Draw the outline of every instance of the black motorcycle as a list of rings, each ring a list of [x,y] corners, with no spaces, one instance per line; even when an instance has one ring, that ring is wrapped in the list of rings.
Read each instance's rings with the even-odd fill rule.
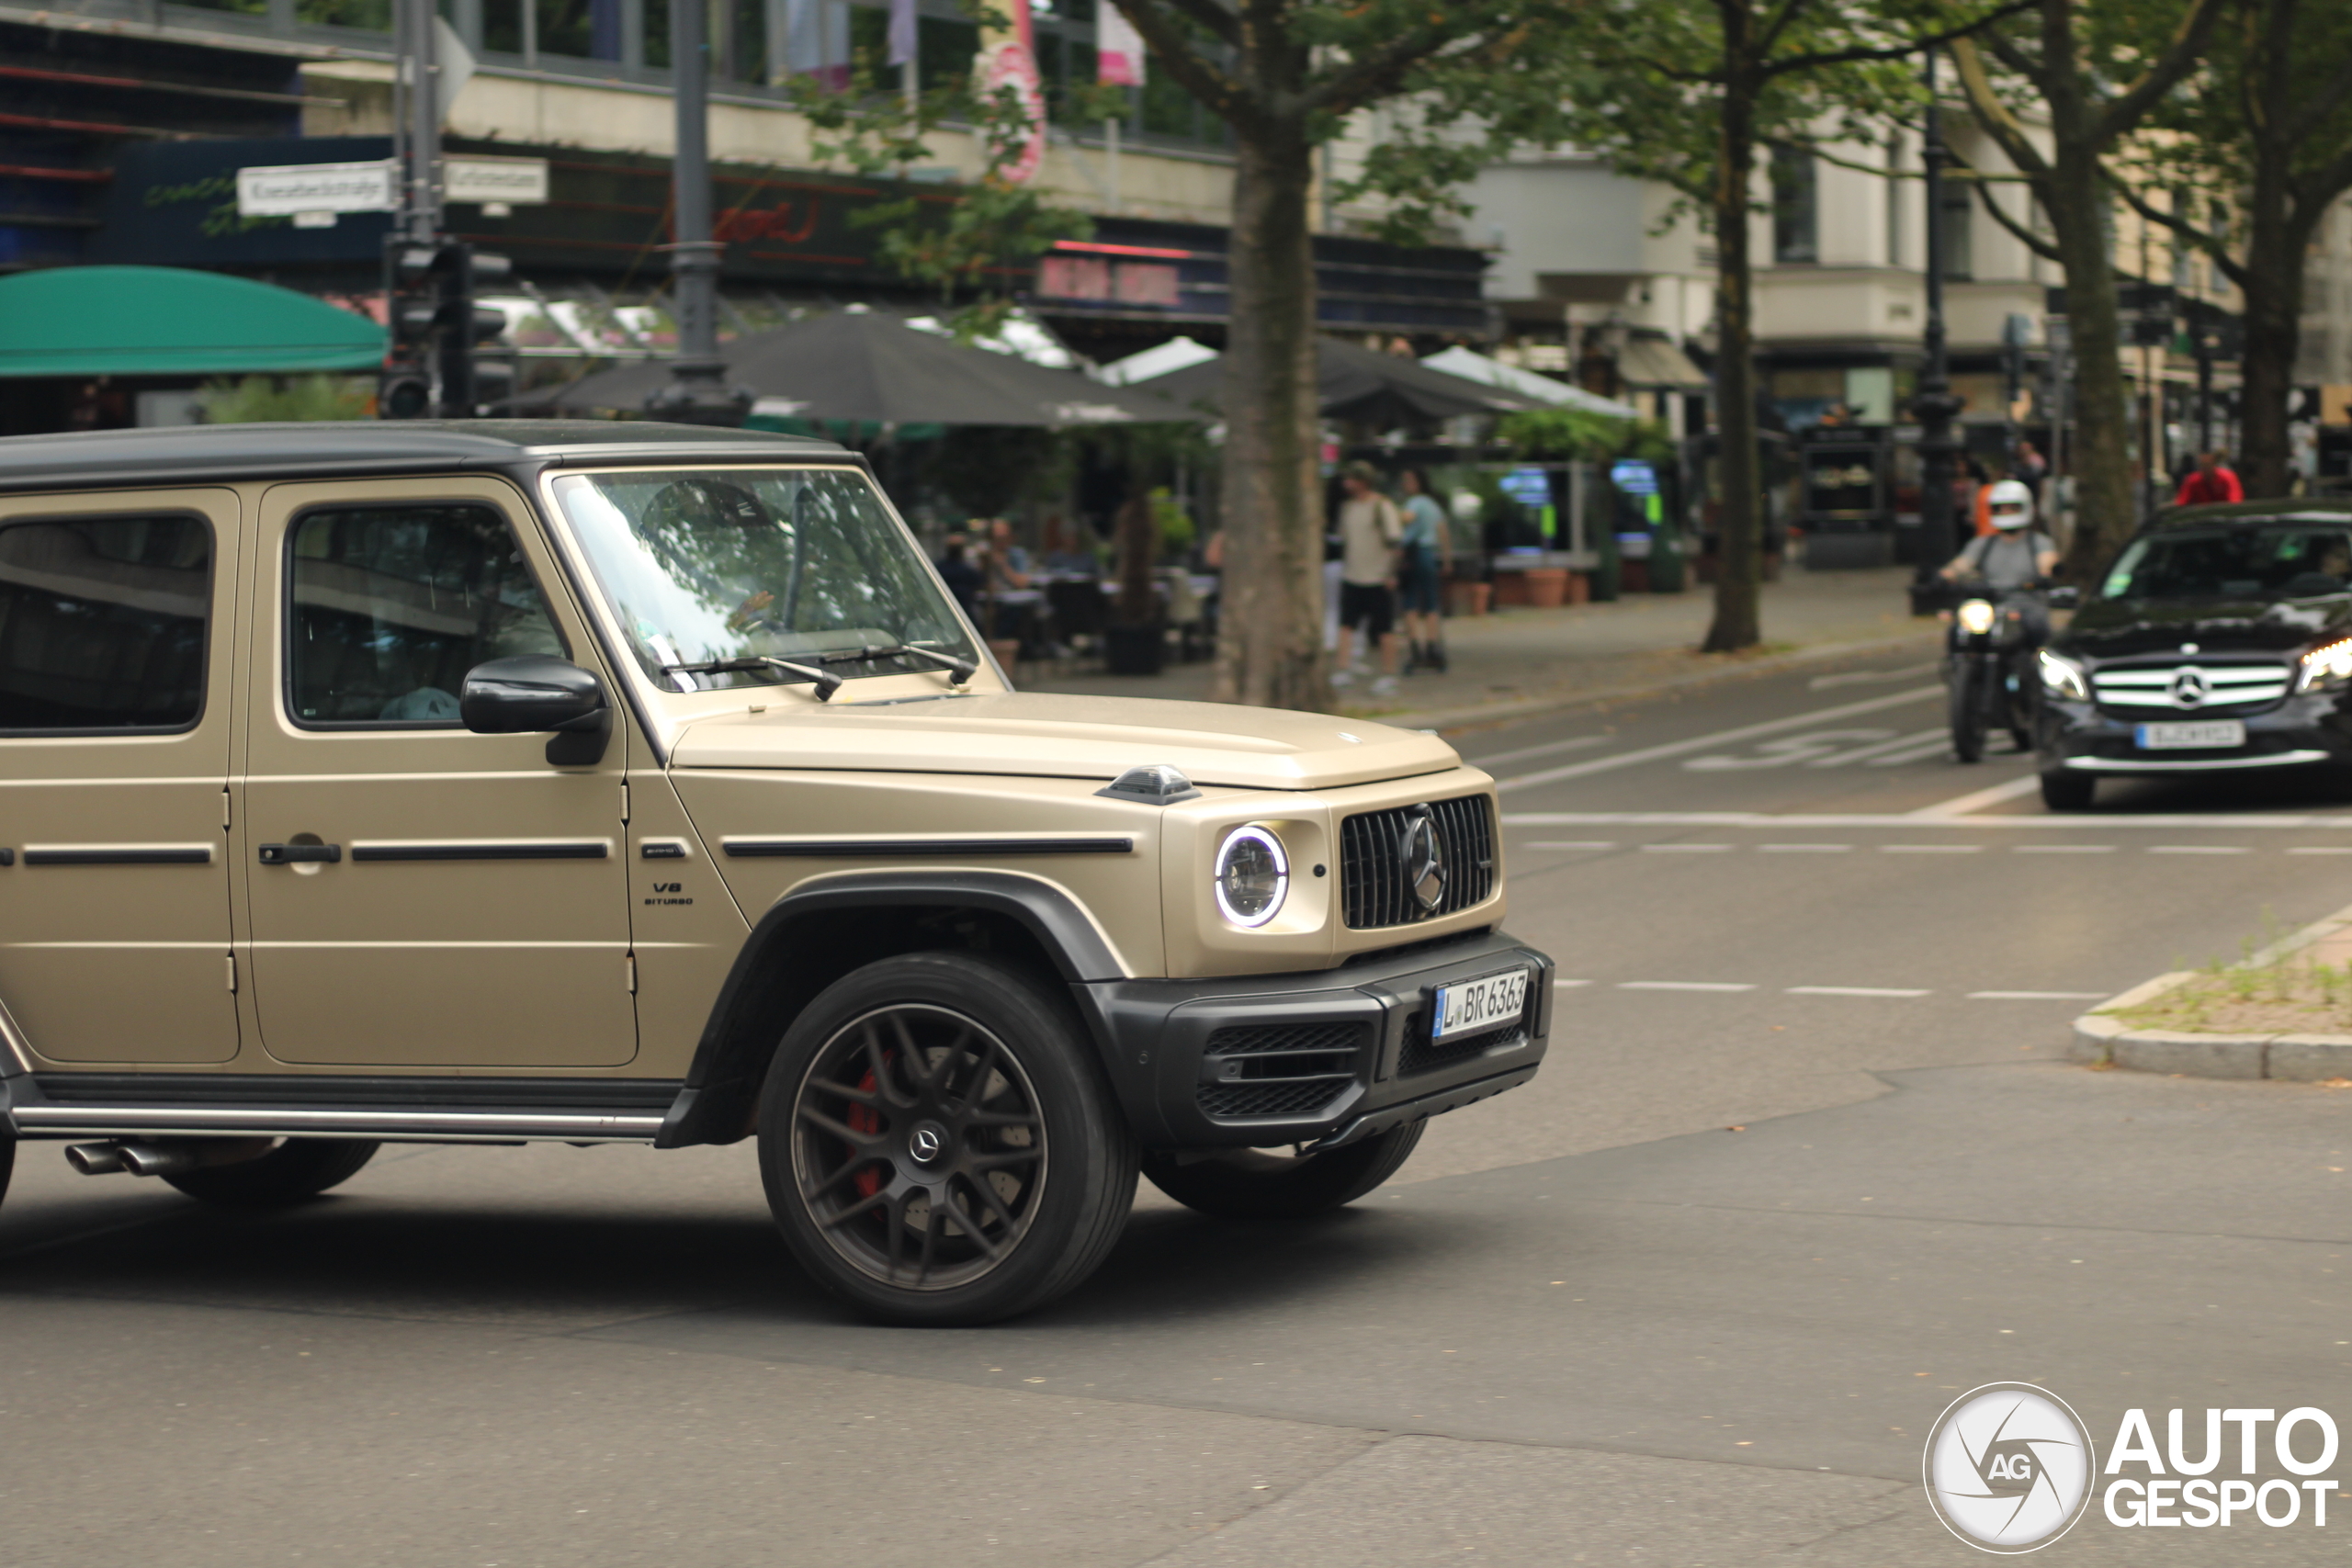
[[[1987,734],[2006,729],[2018,751],[2030,750],[2039,687],[2032,671],[2033,652],[2047,639],[2052,592],[2046,579],[2021,588],[1996,589],[1980,579],[1962,579],[1948,585],[1949,619],[1943,674],[1947,688],[1948,715],[1955,756],[1965,764],[1982,761]]]

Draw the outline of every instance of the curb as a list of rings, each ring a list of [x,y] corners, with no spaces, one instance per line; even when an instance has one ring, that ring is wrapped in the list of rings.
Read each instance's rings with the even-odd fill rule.
[[[2177,971],[2156,976],[2109,999],[2075,1021],[2067,1059],[2085,1066],[2215,1078],[2320,1082],[2352,1078],[2352,1035],[2281,1032],[2233,1034],[2132,1030],[2108,1013],[2146,1003],[2195,977],[2195,971]],[[2247,959],[2242,967],[2260,967],[2352,926],[2351,906],[2267,946]]]
[[[1449,733],[1505,725],[1553,716],[1592,705],[1638,698],[1738,677],[1770,675],[1828,658],[1888,651],[1914,645],[1935,627],[1929,626],[1900,636],[1847,642],[1826,642],[1668,677],[1553,696],[1458,707],[1374,713],[1348,710],[1344,715],[1394,727]]]

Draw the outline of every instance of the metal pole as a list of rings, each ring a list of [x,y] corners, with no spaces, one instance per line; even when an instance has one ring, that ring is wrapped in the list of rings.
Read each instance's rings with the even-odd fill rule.
[[[717,287],[722,246],[712,239],[712,207],[707,143],[707,86],[708,68],[707,16],[702,0],[673,0],[670,10],[675,110],[675,153],[673,164],[674,235],[671,249],[678,349],[673,364],[673,381],[648,397],[648,411],[684,423],[738,425],[748,412],[750,394],[726,386],[717,336]]]
[[[1926,52],[1924,83],[1927,93],[1923,155],[1926,226],[1924,360],[1911,410],[1922,428],[1917,443],[1921,472],[1920,530],[1916,574],[1911,592],[1913,614],[1923,615],[1937,609],[1935,587],[1940,569],[1957,551],[1953,510],[1954,457],[1958,450],[1951,423],[1962,404],[1951,392],[1944,309],[1945,223],[1942,204],[1942,172],[1948,154],[1941,138],[1939,108],[1936,96],[1935,51]]]
[[[408,105],[410,116],[408,218],[410,237],[429,243],[438,233],[440,214],[437,67],[435,46],[433,0],[407,0],[410,81]]]

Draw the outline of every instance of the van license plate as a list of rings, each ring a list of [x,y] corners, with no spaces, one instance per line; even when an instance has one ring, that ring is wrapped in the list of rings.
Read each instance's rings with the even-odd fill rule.
[[[1431,1039],[1441,1040],[1486,1030],[1517,1020],[1523,1010],[1530,971],[1523,969],[1440,987],[1435,991],[1435,1022]]]
[[[2204,750],[2234,748],[2245,745],[2246,734],[2245,725],[2239,720],[2148,723],[2135,726],[2135,745],[2141,750]]]

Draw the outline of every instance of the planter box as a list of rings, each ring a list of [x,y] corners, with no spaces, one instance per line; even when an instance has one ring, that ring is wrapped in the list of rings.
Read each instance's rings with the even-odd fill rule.
[[[1494,586],[1487,582],[1455,581],[1447,585],[1447,604],[1449,614],[1455,616],[1481,616],[1488,614]]]
[[[1539,608],[1557,608],[1566,603],[1570,573],[1563,568],[1536,568],[1519,574],[1523,580],[1529,606]]]

